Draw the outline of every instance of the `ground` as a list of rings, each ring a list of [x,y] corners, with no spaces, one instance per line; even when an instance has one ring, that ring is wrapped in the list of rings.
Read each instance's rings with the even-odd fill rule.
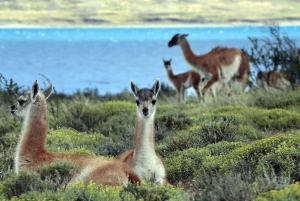
[[[250,0],[246,1],[226,0],[215,0],[211,1],[197,0],[140,0],[135,2],[130,0],[46,0],[35,1],[29,0],[5,0],[0,2],[0,26],[4,27],[9,26],[146,26],[176,26],[189,25],[193,26],[210,25],[215,25],[264,24],[271,21],[282,24],[300,24],[300,1],[290,0],[268,0]]]

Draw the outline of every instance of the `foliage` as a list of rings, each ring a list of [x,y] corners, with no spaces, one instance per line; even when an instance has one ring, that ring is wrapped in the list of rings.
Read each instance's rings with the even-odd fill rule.
[[[112,130],[114,131],[114,127],[117,127],[117,131],[111,134],[115,134],[122,130],[126,125],[123,126],[116,118],[121,114],[124,114],[127,118],[132,119],[135,117],[135,111],[132,103],[121,101],[111,101],[105,103],[92,105],[82,102],[78,102],[72,103],[68,106],[67,111],[64,115],[55,121],[52,125],[63,125],[67,127],[71,127],[79,131],[85,132],[89,132],[94,131],[100,132],[106,135],[110,135]]]
[[[95,133],[89,134],[81,132],[78,132],[74,130],[65,128],[60,129],[56,130],[50,132],[47,137],[47,142],[46,146],[49,151],[59,152],[63,152],[76,154],[93,155],[99,155],[99,154],[103,155],[102,153],[103,149],[102,148],[103,144],[108,138],[103,135],[99,133]]]
[[[128,184],[125,188],[117,187],[111,187],[99,185],[91,181],[88,183],[79,182],[75,183],[65,183],[66,179],[71,172],[67,171],[66,167],[70,167],[68,163],[59,165],[57,164],[58,169],[53,166],[40,168],[38,172],[22,171],[19,175],[15,175],[0,184],[0,198],[5,199],[11,199],[40,200],[101,200],[129,200],[127,201],[137,200],[191,200],[191,196],[180,188],[175,188],[169,185],[165,186],[161,185],[158,186],[154,184],[149,183],[141,185],[133,184]],[[57,170],[63,179],[57,181],[54,176],[57,176]],[[63,175],[62,171],[67,174],[68,175]]]
[[[199,200],[251,200],[256,198],[267,199],[276,192],[280,192],[283,196],[297,196],[297,193],[282,193],[283,191],[271,191],[290,188],[286,185],[300,180],[299,130],[300,120],[299,112],[300,108],[299,102],[300,94],[293,92],[284,92],[278,91],[271,94],[260,94],[256,92],[239,95],[244,103],[229,104],[221,101],[207,104],[204,108],[202,104],[190,101],[185,105],[171,102],[168,96],[160,92],[165,101],[159,98],[155,119],[156,151],[163,156],[169,182],[174,186],[157,186],[153,184],[131,185],[124,188],[118,187],[104,187],[91,182],[86,184],[80,183],[70,184],[69,180],[75,169],[72,164],[56,162],[33,173],[25,171],[18,176],[13,172],[15,151],[21,128],[21,124],[8,112],[2,116],[3,121],[0,125],[0,199],[73,200]],[[95,94],[78,94],[66,97],[58,94],[51,94],[58,98],[50,104],[49,111],[53,106],[54,112],[49,113],[49,129],[46,146],[47,150],[54,152],[63,152],[75,154],[92,155],[115,156],[133,147],[133,136],[135,128],[136,109],[131,93],[122,92],[120,96],[124,100],[118,100],[117,96],[102,97]],[[11,106],[7,103],[2,103],[1,110]],[[25,180],[30,184],[35,183],[30,187],[24,186]],[[116,99],[110,102],[109,98]]]
[[[0,72],[0,101],[7,104],[12,105],[16,102],[16,98],[17,99],[20,92],[20,89],[24,88],[19,86],[18,86],[17,82],[16,84],[11,78],[8,82],[7,80]]]
[[[142,185],[127,185],[129,186],[123,188],[120,192],[120,196],[121,200],[123,200],[130,195],[131,196],[133,200],[143,200],[147,201],[158,200],[165,201],[174,200],[183,200],[181,201],[187,200],[191,200],[191,196],[187,193],[184,193],[183,189],[179,188],[175,188],[170,185],[165,185],[167,186],[161,185],[157,185],[150,183],[146,183]]]
[[[261,70],[262,66],[267,70],[273,72],[277,70],[280,70],[289,74],[288,79],[292,84],[294,90],[297,82],[299,82],[300,70],[300,64],[297,46],[296,47],[296,43],[285,34],[280,32],[280,27],[275,25],[267,27],[269,31],[270,35],[269,37],[261,38],[255,38],[249,37],[249,40],[252,42],[253,46],[251,49],[250,57],[253,65],[257,70]],[[265,78],[268,84],[270,82],[270,77],[268,76]]]
[[[299,181],[299,166],[300,158],[298,153],[300,140],[299,134],[291,134],[287,135],[278,135],[264,139],[258,141],[233,150],[233,151],[225,155],[213,156],[206,157],[206,159],[202,164],[205,171],[218,170],[218,174],[227,174],[231,173],[245,175],[251,171],[252,177],[263,176],[267,170],[267,172],[274,171],[276,175],[290,176],[292,180]]]
[[[218,143],[209,145],[204,148],[191,148],[180,151],[175,151],[165,158],[165,162],[167,169],[168,174],[168,178],[171,183],[179,180],[186,179],[193,176],[195,172],[199,168],[208,156],[214,156],[225,155],[232,150],[233,150],[245,144],[241,142],[233,142],[229,143],[229,142],[224,141]]]
[[[195,195],[196,200],[252,200],[257,197],[257,194],[268,191],[271,189],[283,189],[290,184],[289,178],[279,177],[273,174],[262,177],[256,177],[254,180],[250,177],[246,178],[240,174],[227,174],[223,176],[207,171],[199,175],[197,174],[194,179],[195,181],[193,185],[196,196]]]
[[[261,94],[257,94],[257,95],[254,100],[251,104],[254,106],[267,109],[273,109],[277,108],[277,109],[281,108],[282,109],[286,109],[294,107],[299,107],[300,100],[299,93],[298,91],[292,91],[288,93],[286,91],[282,92],[280,91],[275,94],[265,94],[267,93]]]
[[[299,182],[297,182],[288,186],[284,189],[278,190],[270,190],[270,191],[259,194],[258,197],[253,201],[276,201],[299,200],[300,198],[300,189]]]
[[[39,192],[50,189],[54,186],[48,181],[44,181],[40,178],[38,173],[36,172],[24,171],[20,171],[18,175],[16,174],[15,174],[8,178],[0,184],[0,191],[7,199],[11,199],[14,196],[19,196],[30,191],[41,191]]]

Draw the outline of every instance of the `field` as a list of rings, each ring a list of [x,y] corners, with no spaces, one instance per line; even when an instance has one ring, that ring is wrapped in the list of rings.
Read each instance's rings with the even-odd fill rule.
[[[156,140],[156,151],[163,157],[170,185],[160,186],[150,183],[139,185],[133,184],[126,187],[106,187],[92,183],[68,183],[76,169],[71,163],[58,161],[51,165],[39,168],[37,172],[22,171],[17,175],[14,171],[14,155],[22,126],[18,119],[10,115],[10,108],[24,89],[13,80],[3,77],[0,73],[0,110],[1,114],[0,119],[0,200],[154,200],[197,200],[201,201],[220,200],[235,200],[280,201],[300,199],[300,91],[274,89],[269,91],[254,87],[247,93],[243,93],[238,84],[233,82],[231,86],[234,92],[230,98],[221,92],[215,101],[208,93],[206,103],[199,103],[195,97],[188,97],[186,104],[177,103],[174,90],[168,85],[164,84],[159,92],[155,120]],[[214,1],[210,4],[199,1],[140,1],[142,3],[132,5],[129,1],[106,1],[62,0],[40,1],[36,3],[28,0],[0,1],[0,21],[2,26],[81,26],[188,25],[215,24],[260,23],[265,20],[276,20],[289,23],[297,23],[300,15],[298,11],[300,4],[293,1]],[[48,101],[49,126],[46,147],[49,151],[113,158],[119,154],[133,147],[133,134],[135,129],[136,107],[134,96],[126,90],[117,94],[107,94],[102,96],[91,89],[68,96],[54,92]],[[49,82],[46,77],[40,83]]]
[[[72,165],[60,162],[50,167],[44,167],[37,173],[23,171],[17,176],[13,171],[14,164],[13,160],[17,142],[21,128],[20,122],[9,113],[10,105],[16,100],[16,96],[10,96],[11,92],[19,90],[17,83],[11,82],[5,83],[13,90],[3,91],[0,96],[3,103],[1,107],[0,142],[0,199],[18,199],[87,200],[265,200],[290,200],[299,199],[300,187],[298,182],[300,178],[300,130],[300,95],[298,91],[289,91],[273,90],[267,93],[261,89],[255,89],[246,94],[240,92],[238,85],[232,84],[235,93],[229,98],[221,93],[215,102],[209,95],[205,104],[197,102],[195,97],[188,97],[187,104],[178,104],[174,92],[169,86],[163,85],[158,97],[158,106],[155,120],[156,136],[156,151],[163,156],[167,171],[170,186],[157,186],[153,184],[131,185],[125,188],[107,188],[91,183],[68,184],[68,179],[72,173]],[[132,147],[134,128],[136,115],[135,102],[132,93],[127,91],[114,95],[108,94],[102,97],[92,91],[69,96],[53,93],[48,101],[49,113],[49,128],[47,140],[47,149],[51,151],[113,157]],[[55,179],[60,172],[60,180]],[[3,76],[1,82],[5,84]]]
[[[274,21],[281,24],[286,23],[292,24],[300,22],[300,3],[293,0],[258,1],[258,0],[239,1],[225,0],[206,1],[200,0],[176,0],[172,1],[166,0],[143,0],[133,3],[129,0],[105,0],[101,1],[89,0],[42,0],[37,3],[30,0],[13,0],[9,1],[0,1],[0,25],[3,26],[134,26],[193,25],[224,24],[228,25],[245,24],[263,24],[268,21]]]

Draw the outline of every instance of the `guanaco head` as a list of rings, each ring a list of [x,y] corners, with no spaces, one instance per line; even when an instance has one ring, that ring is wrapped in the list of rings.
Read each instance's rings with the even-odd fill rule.
[[[158,78],[157,78],[152,88],[153,89],[142,88],[144,89],[139,89],[136,85],[132,79],[131,82],[131,88],[133,93],[135,97],[137,107],[137,111],[138,115],[140,118],[153,116],[155,115],[156,107],[157,95],[159,91],[160,87],[160,82]]]
[[[166,69],[169,70],[171,67],[171,63],[172,59],[168,60],[164,60],[163,58],[163,62]]]
[[[32,89],[22,94],[18,99],[17,103],[16,103],[12,106],[11,107],[11,113],[16,116],[20,118],[21,118],[25,117],[29,110],[32,104],[35,104],[40,101],[44,98],[46,100],[50,95],[53,89],[53,86],[51,82],[46,89],[42,92],[39,91],[39,85],[37,81],[37,79],[33,84]]]
[[[188,36],[188,34],[175,34],[172,38],[168,43],[168,46],[171,47],[176,46],[174,45],[179,45],[182,38],[184,38]]]

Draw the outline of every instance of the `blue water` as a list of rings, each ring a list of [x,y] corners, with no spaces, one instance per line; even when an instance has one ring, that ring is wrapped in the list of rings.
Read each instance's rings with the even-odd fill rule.
[[[179,46],[170,48],[166,45],[175,33],[189,33],[188,39],[193,50],[197,54],[203,54],[218,46],[232,46],[249,50],[252,45],[247,37],[258,37],[269,36],[267,29],[259,26],[235,26],[231,27],[221,26],[217,27],[189,27],[117,28],[0,28],[0,73],[7,79],[11,78],[20,86],[24,86],[24,89],[30,88],[36,78],[44,88],[47,83],[42,74],[53,82],[57,92],[72,94],[78,90],[82,91],[87,88],[92,89],[98,88],[100,94],[113,93],[118,93],[130,88],[130,82],[132,78],[139,87],[151,87],[157,77],[164,83],[169,84],[163,64],[162,59],[172,59],[173,70],[175,74],[186,71],[192,68],[185,61]],[[281,34],[286,34],[296,42],[297,46],[300,46],[300,26],[281,26]]]

